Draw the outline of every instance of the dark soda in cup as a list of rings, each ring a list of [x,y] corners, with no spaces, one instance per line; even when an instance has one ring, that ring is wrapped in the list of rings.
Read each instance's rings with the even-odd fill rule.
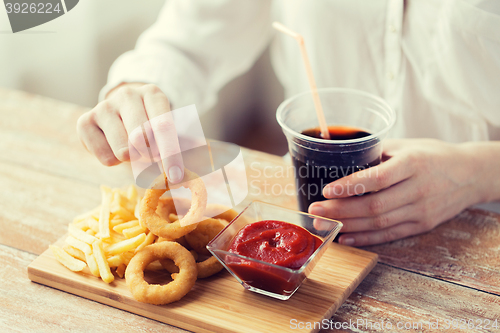
[[[349,89],[337,88],[318,89],[327,123],[331,124],[328,129],[331,136],[330,140],[323,139],[317,123],[311,92],[302,93],[283,102],[279,107],[277,113],[277,118],[287,138],[295,174],[297,196],[300,210],[307,211],[311,202],[326,200],[322,194],[323,188],[328,184],[338,179],[353,173],[379,164],[382,152],[382,140],[395,121],[395,116],[394,112],[385,101],[378,97],[364,92]],[[337,192],[344,191],[349,195],[360,190],[351,188],[336,188]]]

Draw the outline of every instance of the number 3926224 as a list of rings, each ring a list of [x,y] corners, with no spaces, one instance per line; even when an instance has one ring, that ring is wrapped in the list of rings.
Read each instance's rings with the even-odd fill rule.
[[[30,14],[28,13],[35,14],[35,13],[42,14],[46,14],[59,13],[63,10],[58,2],[55,6],[51,3],[42,3],[44,2],[36,3],[10,3],[6,2],[5,5],[8,14],[13,13]]]

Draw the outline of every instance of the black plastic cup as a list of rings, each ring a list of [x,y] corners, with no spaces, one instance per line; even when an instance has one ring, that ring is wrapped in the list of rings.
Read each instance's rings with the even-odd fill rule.
[[[306,212],[311,203],[318,201],[326,200],[322,193],[324,186],[338,179],[353,173],[376,165],[380,163],[382,152],[382,141],[395,122],[395,113],[389,105],[382,99],[374,95],[361,91],[342,88],[325,88],[318,91],[328,125],[351,127],[366,132],[366,136],[354,139],[344,140],[327,140],[304,135],[303,131],[319,126],[315,111],[311,92],[301,93],[286,100],[277,108],[277,119],[287,139],[290,153],[294,166],[299,209]],[[360,193],[361,189],[345,187],[334,189],[336,194],[344,191],[348,194]]]

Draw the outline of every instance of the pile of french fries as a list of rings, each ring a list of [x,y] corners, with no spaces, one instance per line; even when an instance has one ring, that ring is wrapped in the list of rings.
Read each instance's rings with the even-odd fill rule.
[[[135,186],[131,185],[127,190],[113,189],[105,186],[101,186],[102,201],[101,205],[89,212],[76,217],[69,225],[68,230],[69,234],[62,248],[55,245],[50,245],[51,250],[58,261],[72,271],[82,271],[87,267],[93,275],[99,277],[108,284],[115,280],[113,270],[119,278],[123,278],[126,267],[134,254],[146,246],[154,243],[157,237],[139,222],[139,210],[141,199]]]

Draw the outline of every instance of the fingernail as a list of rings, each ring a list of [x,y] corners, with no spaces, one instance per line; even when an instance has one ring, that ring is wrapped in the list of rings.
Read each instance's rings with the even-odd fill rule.
[[[334,196],[333,189],[333,187],[331,186],[326,186],[323,190],[323,196],[326,198],[330,198]]]
[[[168,178],[170,182],[175,183],[179,182],[182,178],[182,173],[181,169],[177,166],[171,166],[168,172],[169,177]]]
[[[325,209],[321,206],[317,205],[309,208],[309,213],[314,215],[323,216],[325,215]]]
[[[341,240],[341,244],[345,245],[350,246],[354,245],[355,241],[355,239],[353,238],[344,238],[342,239]]]

